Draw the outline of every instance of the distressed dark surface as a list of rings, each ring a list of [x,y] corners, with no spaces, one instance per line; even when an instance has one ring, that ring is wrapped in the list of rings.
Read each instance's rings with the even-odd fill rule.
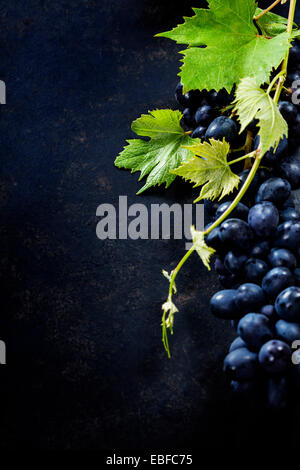
[[[181,49],[165,39],[153,39],[153,34],[172,26],[190,11],[190,1],[127,0],[11,1],[0,8],[0,76],[7,84],[8,104],[1,108],[0,131],[1,138],[0,211],[1,255],[1,302],[0,337],[6,341],[8,365],[1,367],[1,431],[0,448],[7,449],[180,449],[228,446],[232,449],[254,442],[298,445],[299,433],[296,404],[283,415],[275,418],[258,404],[240,403],[231,397],[221,371],[223,357],[234,334],[229,324],[212,318],[208,310],[209,297],[218,289],[216,276],[206,271],[195,256],[178,280],[180,313],[176,317],[175,335],[172,344],[173,358],[169,361],[161,347],[160,306],[167,292],[167,282],[161,278],[160,268],[172,268],[183,252],[183,241],[99,241],[95,234],[97,206],[104,201],[117,205],[119,195],[128,195],[128,204],[141,201],[149,206],[154,202],[192,201],[185,185],[175,184],[167,191],[151,191],[139,199],[134,195],[140,186],[135,175],[115,169],[112,162],[130,136],[130,122],[143,112],[158,107],[176,106],[172,97],[179,63],[177,51]]]

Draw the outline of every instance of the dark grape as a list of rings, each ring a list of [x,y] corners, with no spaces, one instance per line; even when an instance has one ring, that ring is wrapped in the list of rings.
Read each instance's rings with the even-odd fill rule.
[[[259,352],[258,358],[260,364],[264,370],[271,374],[277,374],[285,372],[288,368],[291,363],[291,350],[289,346],[284,342],[279,340],[273,339],[264,344],[261,348]]]
[[[268,259],[272,267],[281,267],[283,266],[289,268],[291,271],[296,268],[297,261],[296,258],[292,252],[287,249],[283,248],[273,248],[270,253]]]
[[[243,266],[247,259],[247,256],[242,254],[235,253],[231,251],[229,251],[226,255],[224,259],[224,265],[227,269],[229,271],[234,274],[236,274],[240,272]]]
[[[183,85],[179,82],[175,90],[175,98],[180,105],[184,107],[187,106],[187,100],[186,100],[184,95],[183,94]]]
[[[300,268],[296,268],[293,273],[293,274],[295,281],[295,285],[299,287],[300,285]]]
[[[300,61],[300,48],[298,44],[296,43],[290,48],[289,53],[289,67],[296,68],[297,68],[298,65]]]
[[[291,126],[295,120],[297,115],[297,108],[291,103],[287,101],[279,101],[278,105],[280,113],[281,113],[283,117],[287,122],[289,126]]]
[[[236,292],[235,301],[237,309],[240,313],[240,316],[247,313],[251,312],[260,311],[260,309],[265,302],[265,297],[263,291],[261,287],[255,284],[251,283],[245,283],[238,288]]]
[[[265,305],[261,308],[260,313],[264,315],[269,318],[272,322],[276,320],[278,318],[276,312],[274,305],[268,304],[266,305]]]
[[[271,202],[267,201],[262,202],[257,204],[252,207],[251,208],[248,215],[248,222],[253,231],[260,237],[267,238],[271,236],[276,229],[279,222],[279,214],[277,209]]]
[[[292,189],[299,189],[300,187],[300,161],[298,157],[294,155],[288,158],[283,160],[280,164],[279,169],[280,175],[281,175],[289,182]]]
[[[263,164],[269,165],[273,167],[275,165],[282,159],[287,156],[288,152],[288,141],[286,137],[284,136],[279,142],[279,143],[275,151],[275,153],[273,147],[263,155]],[[253,143],[253,149],[257,149],[260,143],[260,137],[261,136],[257,135],[254,140]]]
[[[220,117],[215,118],[209,126],[207,130],[205,136],[207,140],[212,138],[216,140],[223,140],[223,137],[231,146],[238,137],[238,132],[237,127],[234,121],[228,117],[222,116],[218,116]]]
[[[247,221],[248,217],[249,210],[247,206],[242,203],[238,203],[234,210],[230,213],[230,217],[232,218],[236,218],[241,219]],[[224,215],[223,214],[228,208],[231,205],[232,201],[228,200],[230,201],[223,202],[218,208],[216,212],[215,217],[217,220],[220,216]]]
[[[207,105],[202,105],[204,106],[199,107],[195,114],[195,120],[197,124],[202,126],[206,126],[212,121],[213,117],[213,111],[212,107]]]
[[[237,331],[240,336],[246,343],[249,348],[258,349],[266,342],[273,338],[273,334],[270,325],[270,320],[265,316],[261,314],[257,313],[247,313],[239,322]]]
[[[287,180],[280,178],[269,178],[259,187],[256,198],[256,203],[263,201],[269,201],[276,205],[280,205],[284,203],[289,197],[291,193],[291,188],[290,184]]]
[[[277,321],[275,326],[276,330],[276,334],[278,338],[284,341],[289,344],[296,340],[300,340],[300,324],[298,323],[294,323],[288,322],[282,319],[281,319]]]
[[[194,117],[194,113],[193,112],[190,108],[185,108],[183,112],[183,120],[184,124],[189,127],[194,128],[196,125]]]
[[[247,348],[239,348],[229,353],[225,358],[223,369],[226,375],[232,380],[242,381],[246,381],[250,380],[256,376],[257,370],[257,354],[248,350]]]
[[[215,271],[220,275],[225,275],[225,276],[230,272],[226,268],[221,258],[217,256],[215,260],[214,267]]]
[[[225,319],[229,319],[240,318],[241,314],[236,307],[235,303],[235,299],[236,291],[232,289],[225,289],[227,290],[222,290],[213,295],[210,301],[210,305],[211,311],[216,317]]]
[[[207,235],[206,240],[207,245],[213,248],[218,252],[220,253],[221,252],[223,248],[222,246],[222,242],[220,234],[220,226],[218,226],[215,228]]]
[[[275,267],[268,272],[264,277],[262,281],[262,287],[264,291],[269,298],[273,299],[283,290],[288,287],[293,285],[294,280],[291,272],[288,268],[284,267]]]
[[[204,94],[199,91],[201,90],[191,90],[184,94],[185,102],[186,102],[185,106],[194,110],[195,111],[201,104],[204,96],[202,95]]]
[[[287,249],[296,250],[300,245],[300,221],[288,221],[279,225],[275,234],[274,241],[274,245],[278,247],[287,248]]]
[[[286,290],[281,290],[276,300],[275,305],[276,311],[279,317],[287,321],[294,322],[300,322],[300,288],[296,286],[292,286],[285,289]]]
[[[270,242],[266,240],[261,242],[260,242],[253,246],[253,247],[250,253],[251,257],[263,259],[266,259],[268,256],[270,249]]]
[[[229,274],[223,275],[219,275],[219,278],[218,278],[221,285],[223,287],[226,289],[236,289],[240,284],[240,278],[234,274],[230,273]]]
[[[244,265],[244,275],[245,281],[256,284],[260,283],[262,279],[268,271],[268,264],[263,260],[256,258],[251,258],[247,260],[247,261]]]
[[[233,393],[238,396],[251,396],[255,390],[256,389],[256,385],[255,381],[238,381],[232,380],[230,383],[230,388]]]
[[[249,225],[244,221],[240,219],[235,218],[231,218],[224,221],[220,226],[220,237],[225,246],[234,250],[247,250],[250,246],[253,239],[253,234],[251,229]]]
[[[198,138],[203,139],[205,136],[206,130],[207,128],[201,125],[199,125],[193,132],[191,135],[192,138]]]
[[[298,221],[300,220],[300,216],[299,212],[295,209],[291,207],[288,207],[281,211],[280,212],[280,216],[281,222],[289,221]]]
[[[239,336],[231,343],[231,345],[229,351],[230,352],[231,352],[237,349],[244,347],[246,347],[246,344],[244,340]]]

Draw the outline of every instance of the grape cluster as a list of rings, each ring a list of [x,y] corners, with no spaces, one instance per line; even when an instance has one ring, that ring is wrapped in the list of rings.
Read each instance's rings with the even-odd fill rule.
[[[300,106],[292,103],[293,81],[300,79],[300,47],[296,45],[291,48],[287,84],[290,88],[285,90],[279,108],[289,127],[289,139],[282,139],[276,150],[271,149],[262,159],[262,168],[258,170],[243,200],[221,224],[210,232],[206,239],[207,244],[216,250],[215,267],[222,289],[211,298],[210,305],[212,313],[218,318],[230,320],[237,334],[224,361],[224,371],[228,378],[233,391],[238,394],[251,394],[263,388],[268,405],[272,408],[281,408],[286,405],[289,386],[300,385],[300,366],[292,363],[292,345],[295,340],[300,340],[300,214],[295,208],[291,192],[300,188],[300,161],[294,151],[300,144]],[[181,83],[176,88],[176,100],[185,108],[183,112],[183,126],[192,131],[191,136],[204,140],[225,138],[233,150],[240,148],[245,141],[245,134],[239,135],[239,127],[234,117],[229,117],[226,107],[233,100],[233,93],[229,94],[224,90],[218,92],[193,90],[183,95]],[[234,193],[231,198],[226,198],[221,204],[205,201],[206,209],[212,220],[210,224],[224,213],[234,198]],[[259,146],[256,124],[254,120],[246,129],[252,137],[252,150]],[[249,173],[250,169],[243,169],[244,162],[238,162],[232,170],[239,174],[242,186]],[[233,160],[237,158],[237,151],[228,156]]]

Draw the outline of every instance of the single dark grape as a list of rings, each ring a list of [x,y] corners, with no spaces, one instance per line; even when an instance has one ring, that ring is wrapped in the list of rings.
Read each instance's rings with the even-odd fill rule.
[[[247,221],[248,217],[249,210],[247,206],[242,203],[238,203],[234,210],[230,213],[230,217],[241,219]],[[222,216],[224,212],[228,209],[232,202],[232,201],[229,200],[220,204],[216,212],[215,217],[217,219],[221,216]]]
[[[258,356],[259,362],[262,368],[271,374],[279,374],[285,372],[291,364],[291,350],[289,346],[284,342],[276,339],[272,339],[263,345],[260,350]]]
[[[276,229],[279,222],[279,214],[277,209],[271,202],[267,201],[262,201],[264,202],[258,203],[251,208],[248,215],[248,222],[250,226],[257,236],[264,238],[269,238]]]
[[[249,225],[244,221],[240,219],[235,218],[231,218],[224,221],[220,226],[220,237],[225,246],[229,249],[237,250],[241,250],[243,251],[249,249],[250,246],[253,239],[253,234],[251,229]]]
[[[205,136],[206,130],[207,128],[201,125],[199,125],[193,132],[191,135],[192,138],[198,138],[203,139]]]
[[[273,338],[273,335],[270,324],[270,320],[265,316],[261,314],[257,313],[247,313],[239,322],[237,331],[240,336],[246,343],[249,348],[258,349],[266,342]]]
[[[238,131],[235,122],[231,119],[225,116],[220,116],[215,118],[209,126],[207,130],[205,135],[206,139],[224,140],[223,138],[231,145],[233,144],[238,135]]]
[[[263,259],[267,259],[270,249],[270,242],[266,240],[260,242],[253,246],[252,250],[250,252],[251,257],[256,258]]]
[[[212,107],[208,105],[201,105],[197,110],[195,114],[195,119],[197,124],[205,127],[212,121],[214,112],[213,111]]]
[[[300,188],[300,162],[299,157],[298,157],[294,155],[285,159],[280,163],[279,172],[281,176],[287,180],[290,184],[291,188],[295,190]]]
[[[252,312],[260,311],[260,308],[265,304],[265,298],[264,293],[261,287],[255,284],[251,283],[244,283],[238,288],[236,292],[235,301],[237,309],[240,313],[240,316],[247,313]]]
[[[298,323],[292,323],[281,319],[277,321],[275,326],[276,332],[277,337],[282,340],[289,344],[296,340],[300,340],[300,324]]]
[[[287,122],[289,126],[291,126],[295,120],[297,115],[297,110],[296,106],[291,103],[287,101],[279,101],[278,105],[280,113],[281,113],[283,117]]]
[[[220,226],[218,226],[215,228],[207,235],[206,240],[206,244],[211,247],[215,249],[216,251],[220,253],[224,249],[220,234]]]
[[[210,301],[210,307],[211,311],[216,317],[225,319],[229,319],[240,318],[241,314],[237,309],[235,303],[235,299],[236,291],[233,289],[225,289],[227,290],[222,290],[218,292],[213,295]]]
[[[193,128],[197,125],[196,124],[194,117],[194,112],[189,108],[185,108],[183,112],[183,121],[185,125],[191,128]]]
[[[275,306],[271,304],[266,304],[268,305],[264,305],[259,312],[269,318],[271,322],[274,322],[278,317],[276,313]]]
[[[286,221],[278,226],[274,236],[274,245],[278,247],[286,248],[292,250],[296,250],[300,245],[300,221]]]
[[[263,201],[271,201],[274,205],[279,206],[285,202],[289,197],[291,193],[291,188],[290,184],[287,180],[280,178],[269,178],[259,187],[256,198],[256,203]]]
[[[282,159],[287,156],[288,152],[288,141],[286,137],[284,136],[279,142],[279,143],[275,151],[275,153],[273,147],[268,151],[265,153],[262,160],[264,165],[268,165],[272,167],[276,164]],[[253,148],[256,149],[258,148],[260,141],[260,137],[258,134],[254,139],[253,144]]]
[[[229,272],[227,268],[225,266],[221,258],[217,256],[214,263],[214,268],[217,273],[217,274],[222,275],[227,275]]]
[[[289,268],[292,272],[296,267],[297,262],[296,258],[292,252],[285,248],[273,248],[270,253],[268,258],[269,262],[272,267],[284,267],[282,266]]]
[[[226,255],[224,259],[224,265],[228,271],[229,271],[234,274],[238,274],[242,269],[247,259],[247,256],[243,254],[234,253],[233,251],[229,251]]]
[[[293,285],[294,281],[293,275],[289,269],[285,267],[275,267],[268,272],[264,277],[262,281],[262,287],[264,292],[270,299],[274,299],[278,294],[286,288]]]
[[[299,221],[300,219],[300,213],[295,209],[291,207],[288,207],[281,211],[280,212],[280,218],[281,222],[289,221]]]
[[[239,336],[231,343],[231,345],[229,351],[230,352],[231,352],[237,349],[244,347],[246,347],[246,344],[244,340]]]
[[[279,317],[287,321],[294,322],[300,322],[300,288],[296,286],[291,286],[281,291],[276,299],[275,305],[276,311]]]
[[[256,284],[260,284],[260,283],[262,279],[268,271],[268,264],[263,260],[256,258],[249,258],[244,265],[244,277],[246,282],[248,282]]]
[[[257,361],[257,354],[248,350],[247,348],[239,348],[229,353],[225,358],[223,369],[225,373],[231,380],[246,381],[250,380],[256,376],[258,366]]]

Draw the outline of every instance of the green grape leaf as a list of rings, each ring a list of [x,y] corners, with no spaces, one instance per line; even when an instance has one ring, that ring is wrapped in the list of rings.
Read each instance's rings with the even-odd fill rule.
[[[170,172],[194,183],[194,187],[203,186],[199,196],[194,202],[198,201],[205,198],[213,200],[217,198],[221,199],[226,195],[232,192],[239,184],[240,178],[232,172],[228,163],[227,158],[230,148],[229,144],[225,140],[221,141],[210,139],[211,142],[197,143],[188,148],[194,153],[194,157],[187,162],[183,162],[181,166]]]
[[[194,247],[202,261],[205,266],[209,271],[210,269],[210,258],[215,252],[215,250],[207,245],[205,242],[204,237],[204,232],[198,231],[196,230],[194,226],[191,226],[191,233]]]
[[[241,126],[241,133],[253,119],[258,119],[258,123],[261,146],[261,155],[268,151],[271,147],[276,148],[279,142],[283,137],[288,135],[288,126],[281,114],[278,107],[267,93],[259,87],[254,79],[249,77],[242,79],[236,90],[236,98],[234,102],[235,107],[234,110],[238,115]]]
[[[164,184],[165,182],[166,188],[172,183],[176,176],[169,173],[169,171],[178,167],[178,165],[192,157],[192,152],[187,148],[181,147],[191,145],[196,142],[187,135],[179,124],[182,117],[182,112],[168,109],[149,111],[149,115],[143,115],[132,123],[132,130],[139,136],[149,137],[151,139],[147,141],[140,139],[131,139],[127,141],[128,144],[115,160],[115,165],[120,168],[130,169],[132,172],[141,171],[140,180],[148,174],[145,185],[139,190],[137,194],[141,193],[152,186]]]
[[[188,48],[182,52],[184,56],[180,74],[185,92],[192,89],[212,89],[219,90],[225,87],[229,93],[234,85],[243,77],[250,76],[255,77],[257,83],[261,84],[268,81],[273,67],[277,68],[285,56],[289,46],[289,34],[284,32],[270,40],[259,34],[253,20],[256,9],[256,0],[208,0],[210,9],[194,9],[195,17],[185,18],[185,22],[172,30],[157,35],[175,40],[178,44],[188,44]]]
[[[261,31],[264,35],[272,38],[273,37],[286,31],[287,25],[287,18],[281,16],[273,13],[269,12],[264,14],[260,19],[256,21]],[[255,12],[255,16],[258,16],[263,10],[258,7]]]

